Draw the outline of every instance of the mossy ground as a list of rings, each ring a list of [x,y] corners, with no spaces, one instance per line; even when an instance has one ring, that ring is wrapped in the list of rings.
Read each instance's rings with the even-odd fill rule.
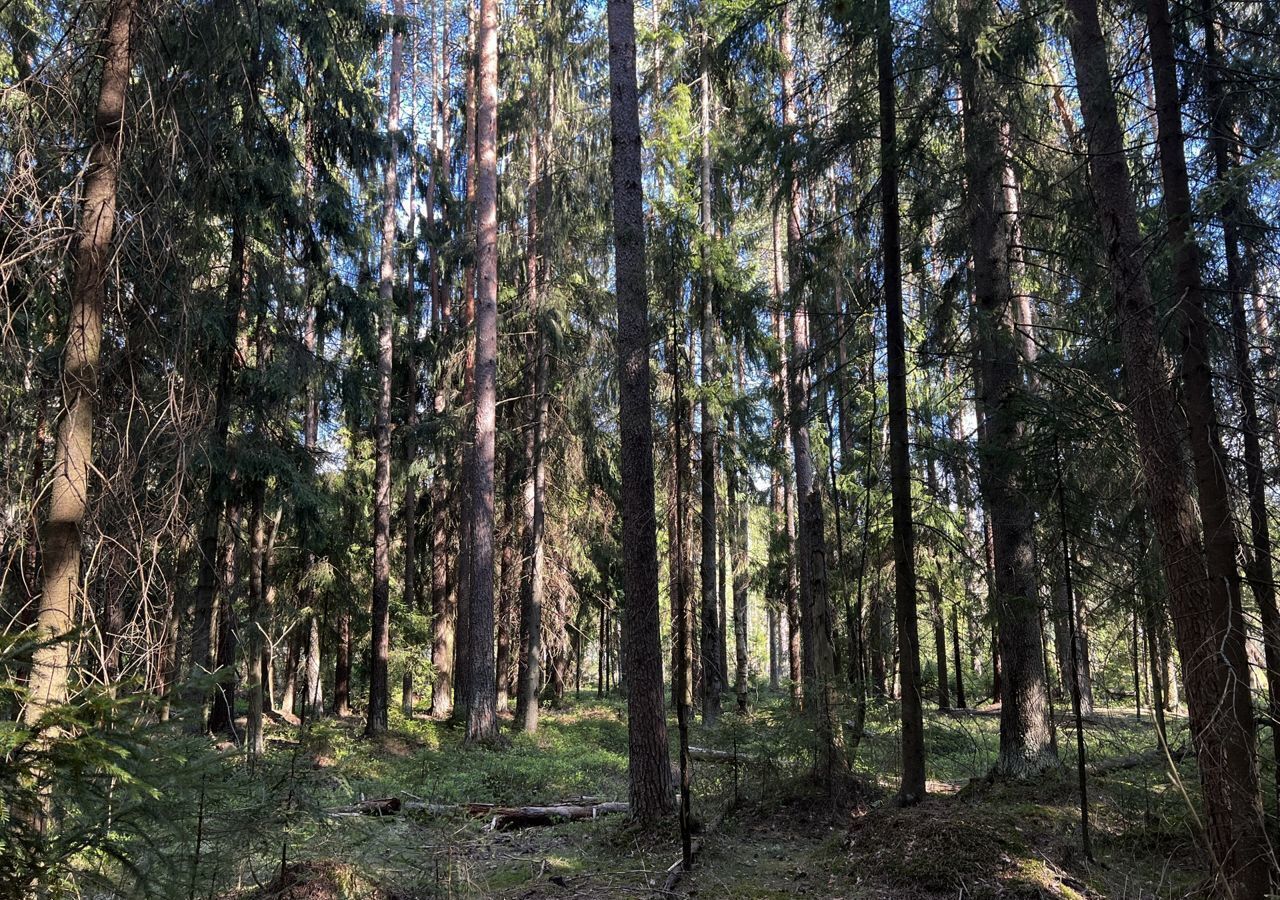
[[[781,698],[765,695],[747,717],[727,711],[716,728],[694,727],[692,744],[739,751],[740,764],[695,763],[695,816],[709,828],[695,869],[680,880],[676,894],[707,897],[929,898],[933,897],[1176,898],[1192,895],[1203,875],[1184,793],[1155,762],[1090,779],[1095,862],[1081,854],[1073,732],[1060,731],[1064,769],[1031,782],[991,783],[982,780],[996,754],[998,718],[990,712],[927,715],[930,798],[906,810],[893,804],[897,764],[896,709],[887,705],[871,709],[845,797],[835,804],[814,794],[807,777],[809,728]],[[486,833],[484,820],[463,815],[333,816],[331,809],[365,798],[388,797],[435,802],[543,803],[584,796],[610,800],[626,798],[626,710],[620,701],[584,696],[581,701],[545,713],[537,735],[516,735],[500,750],[467,750],[456,725],[393,715],[391,732],[375,741],[361,738],[361,720],[324,720],[305,731],[277,722],[267,756],[253,773],[236,753],[222,754],[203,776],[200,860],[195,861],[191,826],[167,856],[175,884],[198,886],[191,896],[217,898],[626,897],[651,895],[680,853],[676,827],[641,832],[619,817],[504,833]],[[1128,712],[1102,710],[1085,731],[1091,760],[1151,749],[1155,730]],[[1196,792],[1193,760],[1177,772],[1192,797]],[[338,886],[301,893],[309,872]],[[298,876],[286,891],[280,882],[281,861]],[[1180,722],[1171,742],[1186,740]]]

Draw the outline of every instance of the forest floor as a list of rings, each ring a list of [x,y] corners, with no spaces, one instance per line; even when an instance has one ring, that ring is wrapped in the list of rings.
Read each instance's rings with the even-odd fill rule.
[[[1125,760],[1131,764],[1088,779],[1095,862],[1082,855],[1073,732],[1059,727],[1063,770],[1030,783],[991,783],[983,778],[994,758],[998,729],[996,709],[927,714],[930,798],[912,809],[892,804],[897,764],[896,707],[872,708],[846,793],[837,804],[815,796],[806,775],[808,727],[791,714],[782,697],[759,697],[750,716],[727,711],[716,728],[694,727],[691,744],[737,752],[740,763],[695,762],[693,783],[700,855],[667,896],[874,898],[1180,898],[1194,894],[1203,871],[1189,824],[1193,815],[1177,780],[1196,793],[1193,760],[1181,761],[1172,780],[1157,753],[1150,714],[1137,721],[1132,710],[1100,710],[1085,727],[1090,763]],[[621,816],[509,831],[487,831],[488,815],[406,809],[385,817],[343,813],[342,807],[378,797],[433,804],[542,804],[572,799],[626,800],[625,705],[593,694],[544,714],[537,735],[512,735],[500,750],[464,750],[459,726],[393,715],[391,732],[376,741],[363,740],[360,719],[324,720],[305,730],[276,721],[267,757],[253,773],[231,752],[201,775],[196,847],[192,847],[191,804],[180,847],[167,854],[167,873],[185,896],[225,900],[458,897],[559,898],[661,896],[667,870],[680,855],[676,825],[657,832],[639,832]],[[1184,723],[1171,719],[1171,746],[1186,742]]]

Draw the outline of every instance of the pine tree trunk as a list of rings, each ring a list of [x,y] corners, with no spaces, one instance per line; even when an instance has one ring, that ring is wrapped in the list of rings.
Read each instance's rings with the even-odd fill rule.
[[[613,215],[618,322],[617,343],[619,357],[622,507],[623,546],[628,550],[622,567],[627,624],[625,649],[628,690],[629,801],[632,816],[641,824],[652,824],[671,811],[671,780],[663,695],[659,617],[648,319],[640,137],[637,94],[634,0],[609,0],[607,10],[609,50]]]
[[[914,527],[912,517],[906,373],[906,344],[902,288],[896,121],[896,89],[894,76],[892,18],[887,0],[881,0],[877,52],[879,107],[883,269],[886,316],[886,333],[895,596],[895,616],[898,634],[901,689],[901,754],[902,774],[897,801],[906,806],[925,798],[925,761],[917,602]]]
[[[378,327],[378,392],[374,427],[375,461],[373,509],[373,580],[371,610],[372,633],[371,640],[369,700],[365,733],[370,736],[384,732],[388,725],[389,687],[388,681],[391,512],[391,406],[395,320],[394,306],[396,215],[399,200],[398,165],[399,115],[403,44],[398,22],[404,15],[404,0],[395,0],[393,6],[395,21],[392,25],[387,129],[388,152],[383,175],[383,199],[377,317]]]
[[[1254,732],[1242,622],[1230,592],[1230,580],[1211,578],[1206,566],[1195,500],[1177,473],[1182,470],[1186,447],[1170,424],[1179,421],[1169,381],[1172,368],[1159,338],[1155,308],[1142,263],[1146,255],[1138,227],[1135,199],[1126,167],[1123,138],[1096,0],[1068,0],[1073,22],[1069,32],[1090,148],[1089,165],[1118,308],[1126,377],[1144,471],[1169,589],[1203,791],[1209,843],[1217,874],[1238,900],[1264,896],[1269,878],[1253,744]],[[1162,157],[1181,154],[1181,131],[1162,131]],[[1212,410],[1198,409],[1189,389],[1190,413],[1211,415],[1197,425],[1206,432],[1212,421]],[[1170,209],[1170,220],[1180,217],[1176,205]]]
[[[468,609],[467,744],[486,743],[497,738],[496,697],[494,654],[494,490],[498,313],[497,188],[497,109],[498,73],[497,0],[481,0],[478,39],[476,142],[476,206],[477,228],[476,274],[474,443],[469,503],[472,511],[471,571]]]

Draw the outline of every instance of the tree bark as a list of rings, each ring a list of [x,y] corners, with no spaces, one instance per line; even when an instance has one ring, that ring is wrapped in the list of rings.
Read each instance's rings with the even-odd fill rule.
[[[341,718],[350,714],[351,647],[350,626],[350,614],[344,610],[338,615],[337,646],[335,654],[333,695],[332,708],[335,715]]]
[[[950,688],[947,667],[947,648],[944,603],[942,589],[942,574],[941,557],[934,548],[931,552],[930,569],[927,585],[934,636],[934,648],[937,667],[937,693],[939,708],[945,710],[950,708]],[[939,492],[935,461],[931,456],[927,463],[926,476],[928,489],[935,502],[940,502],[941,498]]]
[[[474,528],[474,506],[469,500],[474,480],[474,441],[468,427],[461,448],[460,508],[459,512],[456,563],[453,576],[456,615],[454,649],[454,715],[465,716],[470,690],[468,683],[470,672],[470,636],[471,558]],[[467,3],[468,47],[466,55],[464,153],[466,159],[465,198],[465,217],[467,234],[478,244],[476,204],[478,157],[476,141],[478,112],[477,106],[478,28],[475,3]],[[463,387],[461,400],[465,416],[473,416],[475,400],[475,359],[476,267],[479,254],[474,254],[464,270],[461,331],[464,343]]]
[[[113,0],[107,11],[100,48],[104,62],[94,116],[94,137],[83,181],[83,200],[72,253],[73,280],[66,341],[63,348],[62,388],[65,410],[57,431],[42,542],[42,589],[35,633],[41,643],[33,653],[22,720],[28,727],[45,727],[44,717],[67,700],[71,647],[66,638],[74,627],[77,602],[81,594],[80,549],[83,524],[88,513],[94,418],[97,399],[107,275],[112,253],[125,106],[131,60],[131,39],[135,0]]]
[[[1274,571],[1261,442],[1263,431],[1258,410],[1257,383],[1251,357],[1250,337],[1244,298],[1247,279],[1240,225],[1245,200],[1233,180],[1235,143],[1234,116],[1223,80],[1227,68],[1211,3],[1201,0],[1206,65],[1205,96],[1210,119],[1209,143],[1214,164],[1214,179],[1223,199],[1218,218],[1222,229],[1226,266],[1226,290],[1229,298],[1234,371],[1240,399],[1246,487],[1253,552],[1245,558],[1244,571],[1259,610],[1262,627],[1277,792],[1280,796],[1280,691],[1280,615],[1277,611]]]
[[[241,516],[239,499],[234,492],[238,489],[233,483],[228,489],[226,516],[228,536],[222,547],[219,576],[223,598],[218,618],[218,630],[214,668],[217,673],[208,719],[208,732],[213,733],[227,732],[238,742],[240,737],[235,734],[234,719],[235,701],[238,685],[236,666],[240,631],[235,615],[235,596],[239,579],[237,545]]]
[[[1262,897],[1268,888],[1269,868],[1262,829],[1248,673],[1240,611],[1233,603],[1229,579],[1211,578],[1206,565],[1195,500],[1179,475],[1185,464],[1185,442],[1169,424],[1179,422],[1170,383],[1171,366],[1158,335],[1155,306],[1142,264],[1145,258],[1107,55],[1095,0],[1067,0],[1074,21],[1069,30],[1089,148],[1089,165],[1118,308],[1126,376],[1148,490],[1169,589],[1204,797],[1209,845],[1216,871],[1235,898]],[[1181,131],[1162,129],[1163,156],[1181,156]],[[1175,203],[1169,218],[1181,218]],[[1211,419],[1199,424],[1207,432]]]
[[[640,136],[637,94],[634,0],[609,0],[607,10],[609,50],[612,184],[618,327],[623,545],[627,550],[622,567],[627,620],[625,653],[628,688],[629,796],[632,816],[642,824],[652,824],[670,812],[672,792],[662,684],[651,409],[648,320]]]
[[[786,616],[787,633],[785,643],[792,704],[798,706],[802,704],[802,676],[797,586],[793,473],[790,463],[791,456],[788,341],[782,310],[785,272],[781,219],[779,209],[773,215],[771,267],[772,330],[778,349],[778,364],[770,374],[773,399],[775,468],[779,479],[774,517],[776,531],[773,545],[780,580],[779,616]],[[778,622],[780,649],[782,644],[782,623]]]
[[[983,31],[994,25],[990,6],[970,1],[962,10],[961,64],[966,178],[969,198],[968,218],[972,252],[979,397],[984,426],[980,432],[980,483],[991,527],[994,558],[994,596],[1001,675],[1000,749],[994,772],[1001,776],[1029,777],[1057,764],[1049,716],[1034,537],[1035,519],[1028,492],[1025,465],[1025,426],[1020,413],[1026,388],[1022,371],[1024,333],[1020,327],[1015,284],[1015,211],[1009,208],[1003,185],[1006,167],[995,83],[971,49]]]
[[[900,804],[911,805],[925,798],[925,759],[917,604],[917,575],[915,565],[915,541],[912,514],[906,371],[906,346],[902,286],[896,121],[896,92],[893,55],[894,46],[892,13],[888,0],[881,0],[877,46],[884,295],[886,311],[886,333],[895,597],[895,616],[898,634],[901,689],[901,754],[902,776],[897,797]]]
[[[750,553],[749,514],[749,496],[739,492],[740,467],[736,458],[739,452],[737,430],[731,430],[729,440],[735,458],[729,462],[727,481],[727,508],[732,518],[733,613],[735,658],[735,688],[738,712],[747,712],[748,706],[749,657],[748,646],[748,613],[750,582],[749,557]],[[744,393],[744,362],[742,348],[739,344],[736,353],[738,393]]]
[[[815,774],[821,786],[829,791],[835,788],[838,771],[842,766],[840,725],[835,711],[834,647],[828,595],[822,501],[810,444],[809,428],[811,375],[809,313],[804,299],[803,250],[799,216],[799,185],[792,171],[786,184],[788,296],[790,319],[789,371],[790,427],[795,464],[798,518],[797,541],[802,652],[804,656],[805,703],[815,717]],[[790,5],[782,6],[779,45],[784,69],[781,77],[783,124],[790,134],[796,127],[795,94]]]
[[[473,467],[469,503],[472,511],[471,574],[469,589],[468,661],[466,742],[472,744],[489,742],[497,738],[496,697],[494,658],[494,485],[498,316],[497,185],[498,18],[497,0],[481,0],[478,45],[476,136],[476,191],[477,243],[476,248],[475,383]]]
[[[710,86],[707,38],[704,24],[701,36],[700,89],[700,224],[701,232],[699,285],[701,330],[700,335],[700,477],[701,499],[700,524],[701,547],[700,564],[702,655],[702,712],[704,723],[713,724],[719,718],[724,675],[718,653],[720,624],[717,590],[717,512],[716,477],[718,446],[718,407],[712,395],[716,378],[716,324],[711,267],[711,243],[713,239],[710,139]]]
[[[539,230],[540,150],[541,137],[536,135],[531,139],[528,209],[527,287],[533,334],[530,344],[530,407],[532,423],[527,433],[525,503],[526,528],[524,554],[524,569],[521,582],[521,656],[516,718],[519,729],[529,733],[536,732],[538,721],[538,700],[543,652],[542,627],[545,575],[545,504],[546,478],[544,447],[549,408],[548,377],[549,361],[541,326],[542,274],[540,270],[541,234]]]
[[[383,200],[377,316],[378,326],[378,392],[374,426],[375,460],[373,514],[373,579],[371,609],[372,622],[369,697],[365,734],[371,736],[385,732],[388,725],[389,688],[388,680],[391,513],[391,404],[393,363],[396,214],[399,202],[398,165],[399,118],[403,44],[399,21],[404,15],[404,0],[393,0],[394,20],[391,24],[391,42],[387,130],[388,146],[383,175]]]
[[[266,483],[256,479],[248,488],[250,505],[249,520],[249,595],[248,648],[246,664],[247,676],[247,690],[249,703],[246,733],[246,749],[252,759],[260,758],[265,750],[263,724],[266,668],[263,663],[265,644],[266,541],[265,512]]]

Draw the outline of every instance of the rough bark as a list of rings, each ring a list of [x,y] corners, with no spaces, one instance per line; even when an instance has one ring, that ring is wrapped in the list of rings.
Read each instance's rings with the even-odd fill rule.
[[[664,715],[659,615],[648,321],[640,134],[637,95],[635,25],[633,0],[609,0],[607,10],[609,51],[613,222],[618,320],[617,344],[619,357],[622,508],[622,541],[628,550],[622,567],[627,620],[625,653],[628,689],[629,796],[632,816],[641,823],[652,824],[670,811],[672,797],[666,723]]]
[[[822,501],[810,443],[811,342],[808,310],[804,299],[803,250],[799,214],[799,185],[793,172],[788,174],[784,200],[787,216],[788,305],[790,322],[789,365],[790,430],[795,464],[798,523],[796,547],[798,561],[802,651],[804,655],[805,703],[815,719],[815,775],[824,789],[834,790],[838,771],[842,767],[840,726],[835,712],[834,650],[828,593]],[[783,124],[788,131],[796,127],[795,83],[790,10],[789,4],[782,9],[779,45],[784,68],[781,77]]]
[[[1218,217],[1222,230],[1226,268],[1226,289],[1229,301],[1234,373],[1240,402],[1247,500],[1253,553],[1246,557],[1244,571],[1259,610],[1262,625],[1273,751],[1276,767],[1276,778],[1280,778],[1280,659],[1280,614],[1277,609],[1272,550],[1261,439],[1264,432],[1258,409],[1257,382],[1251,357],[1250,337],[1244,298],[1248,277],[1240,226],[1246,200],[1234,183],[1235,117],[1224,83],[1227,61],[1223,54],[1218,27],[1213,18],[1213,3],[1202,0],[1201,9],[1206,61],[1205,91],[1210,119],[1209,143],[1214,164],[1214,178],[1223,198]],[[1280,795],[1280,780],[1276,781],[1276,790]],[[1161,694],[1167,702],[1169,692]]]
[[[238,569],[237,538],[241,516],[239,501],[234,484],[229,489],[226,512],[228,536],[221,553],[219,577],[223,601],[218,618],[218,633],[214,668],[217,673],[208,720],[208,730],[212,733],[228,732],[238,743],[239,737],[234,730],[234,710],[238,684],[236,666],[240,630],[237,623],[234,604],[239,575]]]
[[[700,307],[700,511],[700,563],[702,655],[702,712],[704,723],[714,723],[720,715],[725,673],[720,664],[718,648],[721,625],[717,592],[717,503],[716,478],[718,447],[718,404],[713,395],[717,379],[716,318],[713,301],[714,294],[711,267],[711,244],[713,240],[711,159],[710,140],[711,100],[707,38],[704,25],[701,37],[700,90],[700,227],[701,231],[699,287]]]
[[[432,687],[431,714],[438,719],[446,719],[451,715],[453,707],[453,682],[454,642],[457,611],[455,599],[449,591],[447,558],[449,546],[448,533],[449,522],[448,509],[449,490],[444,478],[438,477],[433,482],[430,495],[432,526],[431,557],[432,636],[432,661],[435,677]]]
[[[950,708],[950,688],[948,676],[946,630],[943,594],[942,589],[942,571],[940,555],[932,549],[927,586],[934,637],[934,647],[937,670],[937,696],[939,707],[942,711]],[[926,477],[930,494],[938,503],[939,497],[935,460],[931,457],[927,463]]]
[[[399,201],[398,158],[400,87],[403,62],[403,39],[398,22],[404,15],[404,0],[395,0],[393,7],[395,19],[391,26],[390,72],[387,123],[387,157],[384,161],[379,282],[377,308],[378,338],[378,390],[374,426],[375,461],[373,511],[373,568],[371,610],[372,624],[368,706],[365,733],[373,736],[387,730],[389,698],[388,668],[390,617],[389,609],[391,517],[391,406],[393,363],[396,215]]]
[[[488,742],[497,738],[496,695],[494,659],[494,487],[498,316],[497,183],[498,21],[496,0],[481,0],[478,39],[476,138],[476,215],[477,219],[475,325],[475,393],[473,435],[474,444],[469,503],[472,511],[470,564],[466,741],[470,744]]]
[[[980,433],[980,484],[991,526],[994,561],[994,604],[1002,679],[1000,748],[994,772],[1002,776],[1029,777],[1057,764],[1049,718],[1034,537],[1035,519],[1027,488],[1025,426],[1020,411],[1026,386],[1022,369],[1024,347],[1015,287],[1015,211],[1008,208],[1003,183],[1006,166],[994,78],[971,51],[978,36],[991,25],[992,8],[981,2],[967,2],[962,10],[961,66],[968,215],[972,254],[979,396],[984,426]]]
[[[334,681],[332,707],[333,713],[340,718],[350,715],[351,646],[350,623],[350,614],[344,610],[338,614],[337,639],[334,667]]]
[[[247,675],[248,713],[246,731],[246,747],[251,758],[259,758],[265,750],[263,719],[265,703],[265,668],[263,661],[265,642],[266,566],[267,547],[265,505],[266,484],[261,479],[249,484],[249,585],[248,646],[246,666]]]
[[[889,411],[891,504],[895,586],[895,615],[899,646],[901,746],[902,776],[897,797],[902,805],[917,803],[925,797],[925,760],[917,603],[917,579],[912,511],[906,373],[906,344],[902,288],[896,121],[896,90],[894,74],[892,16],[887,0],[882,0],[877,41],[883,270],[886,319],[887,376]]]
[[[116,221],[117,190],[123,135],[123,121],[130,66],[134,0],[114,0],[107,10],[100,50],[104,62],[94,116],[94,138],[83,180],[83,199],[72,252],[73,277],[67,334],[62,357],[62,393],[65,409],[57,431],[42,540],[42,588],[35,635],[42,642],[33,653],[22,720],[26,726],[46,726],[43,717],[67,700],[71,645],[64,639],[73,629],[81,590],[80,551],[82,526],[88,512],[93,450],[93,423],[97,402],[105,296]]]
[[[1240,611],[1233,603],[1228,580],[1211,578],[1206,565],[1195,500],[1179,473],[1185,466],[1185,440],[1169,424],[1179,422],[1170,381],[1172,366],[1159,339],[1155,306],[1142,264],[1146,256],[1137,224],[1136,204],[1125,161],[1124,144],[1096,0],[1068,0],[1073,20],[1069,30],[1088,142],[1090,171],[1115,294],[1132,412],[1172,606],[1192,730],[1204,796],[1208,842],[1217,872],[1237,899],[1264,896],[1270,874],[1262,829],[1248,673]],[[1181,131],[1176,129],[1161,138],[1172,147],[1161,154],[1181,156]]]
[[[788,342],[782,310],[785,272],[780,211],[775,210],[773,217],[771,266],[772,332],[778,348],[778,365],[771,371],[775,465],[780,483],[774,497],[776,502],[774,520],[777,531],[771,546],[779,560],[776,566],[780,580],[779,615],[786,618],[786,642],[782,641],[783,622],[779,622],[779,645],[785,645],[792,704],[799,706],[802,701],[802,683],[795,539],[794,480],[790,463],[791,447],[789,426],[790,418]]]
[[[543,652],[542,627],[545,575],[545,509],[546,475],[544,448],[550,398],[548,389],[549,359],[541,326],[541,292],[539,212],[540,160],[539,153],[541,138],[535,136],[531,142],[528,212],[527,287],[533,335],[529,343],[530,397],[531,424],[527,431],[526,459],[524,568],[521,581],[521,656],[516,718],[519,729],[531,733],[536,731],[538,722],[538,700]]]
[[[729,463],[727,479],[727,508],[732,518],[731,558],[733,573],[732,579],[735,662],[735,690],[738,711],[746,712],[748,708],[749,659],[748,654],[748,613],[750,582],[749,555],[749,498],[739,491],[739,467],[735,459]],[[744,391],[744,361],[740,344],[737,350],[737,377],[739,394]],[[737,429],[730,431],[729,443],[737,454]]]
[[[229,267],[224,315],[225,331],[218,354],[218,376],[215,389],[214,416],[207,446],[210,471],[197,551],[198,573],[192,606],[194,621],[191,632],[191,676],[196,680],[216,670],[217,636],[220,626],[219,618],[226,615],[231,598],[225,595],[219,600],[220,527],[229,502],[230,473],[226,469],[227,444],[232,414],[236,339],[243,302],[247,271],[243,216],[235,215],[232,222]],[[202,729],[210,728],[207,711],[212,698],[197,685],[189,693],[188,702],[199,705],[199,713],[192,723]]]
[[[461,464],[456,562],[453,577],[456,614],[453,669],[454,675],[454,715],[465,716],[470,691],[468,683],[471,666],[469,661],[470,639],[471,556],[474,527],[474,505],[468,500],[474,480],[474,440],[468,427],[460,450]],[[467,4],[468,44],[466,55],[464,150],[466,161],[464,218],[468,235],[478,244],[476,205],[477,177],[477,110],[478,24],[476,18],[476,4]],[[475,396],[475,359],[476,267],[479,256],[475,253],[464,270],[461,327],[464,345],[463,384],[461,403],[466,416],[473,416]]]

